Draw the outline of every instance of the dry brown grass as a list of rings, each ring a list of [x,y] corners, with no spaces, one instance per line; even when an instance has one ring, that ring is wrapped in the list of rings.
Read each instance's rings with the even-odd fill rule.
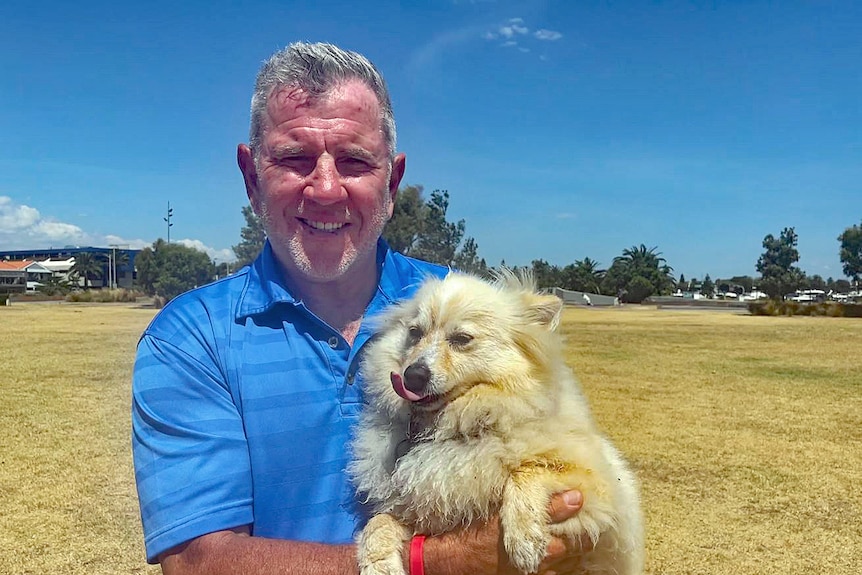
[[[862,572],[862,372],[859,360],[862,326],[860,319],[748,317],[721,312],[660,311],[635,309],[616,310],[571,309],[566,312],[563,326],[572,360],[602,426],[629,456],[641,477],[648,532],[648,572],[652,574],[808,574],[857,575]]]
[[[0,435],[2,446],[0,458],[0,573],[9,575],[159,573],[159,568],[146,567],[131,465],[129,430],[129,386],[134,345],[154,311],[121,305],[47,304],[21,304],[0,308]]]
[[[862,375],[858,359],[862,323],[859,319],[753,317],[714,312],[627,310],[567,309],[563,325],[572,359],[599,421],[631,459],[641,478],[648,523],[648,566],[650,574],[806,574],[857,575],[862,572]],[[0,450],[0,574],[85,574],[158,573],[158,568],[145,567],[129,451],[129,381],[135,341],[154,312],[124,305],[29,304],[0,309]]]

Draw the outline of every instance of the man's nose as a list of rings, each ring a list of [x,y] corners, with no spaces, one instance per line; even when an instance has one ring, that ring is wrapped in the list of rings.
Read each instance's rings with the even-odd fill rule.
[[[345,199],[347,194],[342,184],[335,160],[331,156],[324,154],[319,157],[313,171],[310,175],[310,180],[305,190],[305,196],[319,204],[324,205],[334,204]]]

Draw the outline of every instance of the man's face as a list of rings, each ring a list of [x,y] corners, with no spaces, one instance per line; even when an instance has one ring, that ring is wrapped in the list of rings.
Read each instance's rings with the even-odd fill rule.
[[[261,218],[276,255],[292,277],[318,282],[339,279],[356,264],[373,266],[377,241],[392,213],[395,195],[404,169],[404,155],[399,155],[390,163],[388,150],[380,128],[380,108],[374,93],[361,82],[349,81],[337,87],[310,105],[303,91],[292,88],[276,90],[269,99],[260,149],[254,163],[246,146],[240,146],[239,161],[253,208]]]

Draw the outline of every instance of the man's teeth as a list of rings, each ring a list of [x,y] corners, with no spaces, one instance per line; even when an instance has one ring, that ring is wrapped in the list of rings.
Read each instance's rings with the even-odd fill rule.
[[[340,229],[346,224],[342,223],[320,222],[308,220],[305,220],[307,225],[316,229],[326,231],[335,231]]]

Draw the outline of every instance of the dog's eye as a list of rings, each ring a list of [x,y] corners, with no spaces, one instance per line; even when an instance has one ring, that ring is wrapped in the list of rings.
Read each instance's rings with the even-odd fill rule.
[[[462,332],[458,332],[449,336],[448,341],[449,339],[450,344],[456,347],[463,347],[467,345],[474,339],[472,335]]]
[[[417,341],[422,338],[423,333],[422,329],[418,326],[413,325],[408,328],[408,334],[411,340]]]

